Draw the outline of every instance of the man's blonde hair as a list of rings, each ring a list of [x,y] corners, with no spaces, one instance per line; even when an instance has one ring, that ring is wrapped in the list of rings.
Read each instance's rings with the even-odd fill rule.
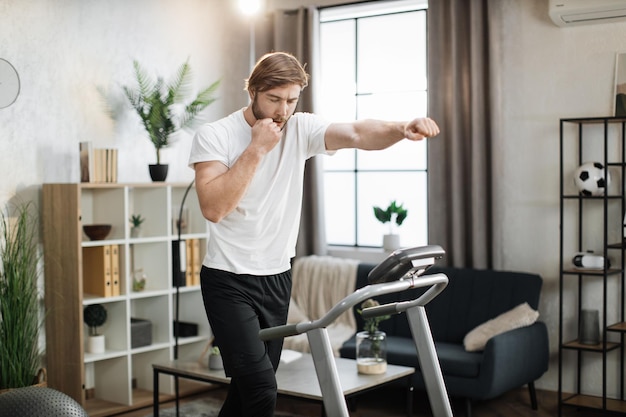
[[[251,93],[261,92],[269,90],[273,88],[291,84],[299,84],[303,90],[308,84],[309,75],[306,72],[303,65],[291,54],[284,52],[273,52],[263,55],[257,62],[245,84],[245,90]]]

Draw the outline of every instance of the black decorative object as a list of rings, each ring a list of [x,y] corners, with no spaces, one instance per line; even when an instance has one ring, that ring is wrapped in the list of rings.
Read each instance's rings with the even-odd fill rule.
[[[133,318],[131,318],[131,348],[136,348],[153,344],[152,343],[152,323],[148,320]]]
[[[166,180],[168,172],[168,164],[149,164],[149,170],[151,179],[155,182],[163,182]]]
[[[174,328],[175,341],[174,352],[174,359],[178,359],[178,353],[180,329],[179,313],[180,307],[180,293],[181,279],[184,283],[185,275],[184,271],[181,271],[180,248],[182,239],[181,224],[183,215],[184,205],[189,192],[194,184],[193,179],[185,191],[181,202],[178,220],[176,223],[177,233],[177,240],[171,243],[176,245],[176,250],[173,251],[174,260],[178,257],[179,268],[173,272],[174,285],[176,289],[175,299],[176,299],[175,317]],[[178,391],[178,387],[176,387],[177,393]]]
[[[579,343],[587,345],[595,345],[600,343],[599,326],[599,310],[581,310],[580,324],[579,331]]]
[[[98,327],[102,326],[106,322],[107,318],[107,312],[103,305],[99,304],[93,304],[85,307],[83,312],[84,316],[84,321],[90,329],[90,336],[98,335]]]
[[[176,320],[174,323],[174,337],[194,337],[198,335],[198,324],[196,323],[180,321]]]

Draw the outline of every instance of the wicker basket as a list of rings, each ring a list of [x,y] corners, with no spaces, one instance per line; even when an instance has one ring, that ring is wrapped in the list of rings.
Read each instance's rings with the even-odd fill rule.
[[[30,386],[39,387],[47,387],[47,372],[45,368],[41,368],[36,375],[33,380],[33,384]],[[0,389],[0,394],[10,391],[17,388],[6,388],[4,389]]]
[[[44,368],[40,368],[34,380],[34,384],[32,385],[39,387],[47,387],[47,370]]]

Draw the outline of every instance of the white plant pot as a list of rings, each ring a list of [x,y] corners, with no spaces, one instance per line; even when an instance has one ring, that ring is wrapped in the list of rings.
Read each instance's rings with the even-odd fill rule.
[[[383,236],[383,249],[386,251],[393,251],[400,248],[400,236],[396,234],[388,234]]]
[[[105,335],[98,335],[96,336],[89,336],[87,340],[87,353],[105,353]]]

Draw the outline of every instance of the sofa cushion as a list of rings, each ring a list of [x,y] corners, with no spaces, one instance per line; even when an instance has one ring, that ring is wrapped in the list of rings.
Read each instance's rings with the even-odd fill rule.
[[[537,320],[539,313],[531,308],[527,303],[523,303],[510,310],[478,326],[469,332],[465,337],[463,343],[466,350],[471,352],[483,350],[488,340],[494,336],[514,329],[531,325]]]
[[[478,377],[483,357],[482,353],[470,352],[466,351],[460,344],[440,342],[435,344],[443,375],[473,378]]]
[[[440,342],[435,344],[436,350],[442,372],[445,375],[451,375],[463,377],[473,378],[478,376],[483,355],[472,352],[467,352],[462,345],[451,343]],[[389,336],[387,343],[388,348],[387,357],[389,363],[410,366],[420,369],[415,345],[413,339],[409,339],[402,337]]]

